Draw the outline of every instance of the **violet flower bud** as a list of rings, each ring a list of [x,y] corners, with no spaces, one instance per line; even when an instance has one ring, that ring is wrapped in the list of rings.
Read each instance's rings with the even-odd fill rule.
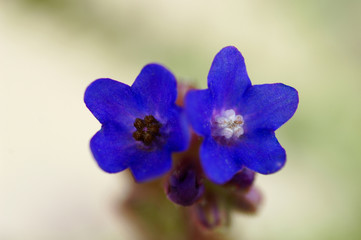
[[[196,170],[190,167],[186,168],[182,168],[174,170],[169,177],[166,187],[167,197],[172,201],[177,204],[184,206],[189,206],[196,202],[200,198],[204,192],[204,186],[201,182],[197,176]]]
[[[233,205],[234,209],[235,209],[244,213],[252,214],[256,213],[262,202],[262,195],[260,191],[256,188],[255,187],[251,187],[247,193],[237,192],[234,193]]]
[[[225,221],[226,217],[225,212],[220,209],[219,202],[213,197],[207,196],[200,202],[194,205],[192,208],[196,221],[202,226],[207,229],[213,229],[220,225]]]
[[[234,177],[227,183],[230,185],[236,186],[239,190],[248,190],[252,185],[254,181],[255,177],[255,172],[247,168],[243,168],[241,171],[234,175]]]

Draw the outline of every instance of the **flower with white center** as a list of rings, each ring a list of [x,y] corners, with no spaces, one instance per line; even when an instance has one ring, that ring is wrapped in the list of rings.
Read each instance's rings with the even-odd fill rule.
[[[232,109],[228,109],[230,110],[222,111],[221,114],[215,116],[213,121],[212,124],[212,136],[217,137],[223,137],[227,139],[236,139],[240,137],[244,132],[243,125],[244,125],[244,121],[242,116],[240,115],[236,115],[235,111]]]
[[[279,171],[286,162],[286,152],[277,140],[274,132],[282,125],[291,118],[298,106],[298,93],[294,88],[278,83],[274,84],[252,85],[248,76],[243,56],[235,47],[230,46],[222,49],[214,59],[207,78],[208,84],[208,89],[189,91],[184,102],[188,118],[195,132],[204,138],[200,150],[200,155],[202,166],[207,177],[215,183],[224,184],[244,167],[256,172],[264,174],[270,174]]]

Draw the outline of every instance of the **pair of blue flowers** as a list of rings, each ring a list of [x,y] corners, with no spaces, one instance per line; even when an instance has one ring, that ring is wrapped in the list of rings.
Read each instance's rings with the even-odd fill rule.
[[[206,175],[211,181],[220,184],[227,182],[244,167],[263,174],[273,173],[282,168],[286,160],[286,155],[285,151],[276,139],[274,131],[292,117],[298,107],[298,92],[293,88],[279,83],[252,86],[246,70],[244,59],[240,52],[234,47],[225,47],[218,53],[213,61],[208,77],[208,89],[189,91],[185,98],[185,105],[184,109],[176,105],[177,91],[176,80],[172,73],[162,66],[155,64],[146,65],[142,70],[131,87],[122,83],[109,79],[99,79],[90,84],[85,93],[84,100],[86,105],[102,125],[101,130],[96,133],[90,142],[92,152],[99,166],[106,172],[115,173],[129,168],[137,182],[141,182],[157,178],[170,170],[172,165],[171,152],[184,151],[188,148],[190,137],[189,124],[196,133],[204,138],[200,151],[201,164]]]

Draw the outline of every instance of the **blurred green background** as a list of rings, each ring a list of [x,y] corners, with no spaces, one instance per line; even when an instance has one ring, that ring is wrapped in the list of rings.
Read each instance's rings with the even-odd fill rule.
[[[272,1],[200,0],[196,1],[148,0],[0,0],[0,128],[0,239],[137,239],[136,231],[125,217],[120,219],[115,213],[116,198],[125,199],[130,180],[124,174],[108,175],[97,168],[88,148],[88,140],[101,127],[82,102],[84,90],[91,81],[101,77],[107,77],[131,84],[144,65],[150,62],[163,63],[179,78],[205,87],[207,74],[214,56],[223,46],[234,45],[243,53],[251,80],[255,84],[281,82],[294,87],[299,91],[300,103],[294,118],[277,131],[278,139],[288,152],[288,162],[282,171],[270,176],[258,176],[256,183],[264,194],[264,203],[257,216],[234,215],[230,233],[236,239],[332,239],[361,239],[360,173],[361,167],[361,149],[359,140],[361,136],[361,0],[302,0],[296,1],[276,0]]]

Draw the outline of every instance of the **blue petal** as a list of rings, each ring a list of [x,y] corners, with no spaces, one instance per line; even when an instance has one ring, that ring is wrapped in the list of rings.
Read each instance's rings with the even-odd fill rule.
[[[233,108],[235,104],[240,102],[243,94],[251,84],[250,80],[247,73],[245,64],[244,59],[241,53],[234,47],[230,46],[222,49],[215,57],[208,75],[208,86],[215,100],[215,105],[217,110],[228,109]]]
[[[276,138],[274,132],[266,130],[256,131],[249,135],[245,135],[241,138],[241,142],[237,145],[237,152],[238,156],[242,161],[246,167],[256,172],[264,174],[270,174],[275,172],[281,169],[284,165],[286,161],[286,152],[279,143]]]
[[[236,150],[232,147],[220,145],[216,143],[212,137],[208,137],[203,142],[200,150],[200,154],[202,166],[205,173],[209,179],[218,184],[222,184],[230,180],[242,167],[242,163],[240,160]]]
[[[187,149],[189,144],[190,138],[190,133],[188,124],[185,115],[184,111],[180,108],[176,106],[175,106],[168,112],[167,117],[167,123],[162,132],[164,131],[164,134],[168,136],[167,141],[167,148],[172,151],[183,151]]]
[[[167,172],[171,169],[172,162],[171,157],[171,152],[166,149],[161,149],[157,151],[140,151],[132,160],[129,167],[133,175],[137,182],[141,182],[148,181],[161,176]]]
[[[266,129],[275,130],[278,128],[292,117],[296,110],[298,105],[298,92],[293,88],[279,83],[277,84],[272,84],[256,85],[248,89],[244,95],[240,106],[240,110],[245,122],[245,131],[250,132],[256,129]]]
[[[115,81],[111,79],[98,79],[89,85],[85,93],[84,97],[84,101],[86,105],[96,118],[102,123],[115,122],[124,127],[124,128],[128,128],[132,127],[135,117],[142,116],[141,112],[143,108],[142,104],[138,101],[136,96],[128,85]]]
[[[174,104],[177,97],[177,93],[176,80],[172,73],[162,66],[157,64],[149,64],[144,67],[141,71],[132,86],[132,90],[140,97],[145,107],[150,111],[148,114],[155,114],[156,112],[165,113],[169,107]]]
[[[186,96],[185,103],[185,108],[188,120],[189,120],[195,132],[201,135],[205,136],[210,135],[211,125],[211,119],[214,106],[212,97],[210,91],[207,89],[203,90],[195,90],[189,91]]]
[[[91,150],[100,168],[107,172],[112,173],[119,172],[127,168],[129,161],[131,161],[134,155],[136,155],[136,149],[134,145],[134,141],[130,133],[119,127],[113,124],[104,124],[101,130],[97,132],[91,140],[90,143]]]

